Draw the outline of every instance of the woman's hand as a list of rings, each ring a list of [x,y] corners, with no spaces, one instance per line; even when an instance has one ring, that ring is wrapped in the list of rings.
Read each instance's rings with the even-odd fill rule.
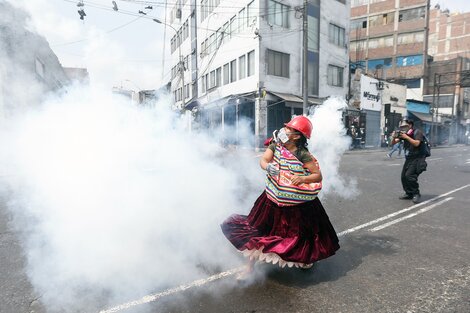
[[[302,176],[294,175],[291,180],[293,185],[297,185],[296,186],[300,184],[305,183],[305,176]]]

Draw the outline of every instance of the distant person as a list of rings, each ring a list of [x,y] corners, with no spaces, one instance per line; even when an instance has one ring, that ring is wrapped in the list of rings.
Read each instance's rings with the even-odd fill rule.
[[[392,148],[390,152],[386,154],[388,158],[391,158],[394,152],[398,151],[398,156],[400,156],[402,151],[403,146],[403,142],[400,140],[394,143],[394,139],[397,138],[397,132],[395,131],[393,131],[390,137],[390,141],[389,141],[392,146]]]
[[[401,178],[402,184],[405,194],[400,197],[400,199],[412,199],[413,203],[419,203],[421,197],[418,180],[419,175],[426,170],[427,165],[421,148],[424,138],[422,131],[414,128],[414,123],[410,120],[403,120],[400,124],[400,132],[397,140],[402,140],[406,159],[402,169]]]
[[[313,263],[333,255],[339,248],[338,237],[317,195],[321,188],[322,176],[317,160],[310,154],[307,148],[307,140],[311,137],[312,125],[309,119],[303,116],[296,116],[277,133],[260,159],[260,167],[266,171],[266,188],[256,201],[248,216],[235,214],[226,219],[221,226],[223,233],[227,238],[248,260],[245,270],[238,274],[237,279],[245,279],[249,277],[254,268],[255,263],[259,261],[276,264],[282,267],[297,267],[305,269],[312,267]]]

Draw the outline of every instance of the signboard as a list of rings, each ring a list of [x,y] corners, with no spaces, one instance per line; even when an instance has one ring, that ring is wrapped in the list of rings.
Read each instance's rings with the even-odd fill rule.
[[[361,98],[360,96],[361,101],[360,105],[361,109],[376,111],[381,111],[382,107],[381,91],[378,88],[379,84],[379,80],[369,77],[365,75],[361,75]]]

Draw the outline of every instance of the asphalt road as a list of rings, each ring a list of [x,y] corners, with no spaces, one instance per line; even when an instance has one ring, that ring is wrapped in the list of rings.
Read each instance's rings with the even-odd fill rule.
[[[155,290],[157,296],[148,303],[137,302],[127,310],[116,308],[116,312],[257,312],[427,312],[470,312],[470,193],[470,146],[458,146],[447,148],[433,149],[433,155],[428,160],[428,170],[420,176],[422,204],[415,206],[409,201],[397,200],[401,192],[400,175],[403,159],[387,159],[383,151],[356,151],[347,153],[342,160],[341,171],[357,179],[360,195],[347,200],[332,196],[322,201],[340,237],[341,248],[335,256],[317,263],[312,270],[280,269],[274,266],[260,265],[254,280],[246,283],[237,283],[231,274],[211,282],[203,279],[198,286],[190,288],[175,285],[173,290]],[[18,234],[10,230],[7,224],[8,216],[2,204],[0,215],[0,313],[43,312],[24,273],[24,259],[18,243]]]

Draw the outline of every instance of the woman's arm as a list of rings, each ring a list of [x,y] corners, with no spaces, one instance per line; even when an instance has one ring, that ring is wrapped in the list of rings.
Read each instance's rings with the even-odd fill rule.
[[[263,170],[266,170],[267,165],[273,160],[274,152],[270,149],[268,148],[261,157],[260,160],[260,165]]]
[[[321,182],[322,180],[322,175],[320,170],[314,161],[305,162],[303,167],[309,170],[311,174],[307,176],[300,176],[296,175],[292,178],[292,182],[294,185],[298,185],[302,183],[312,183]]]

